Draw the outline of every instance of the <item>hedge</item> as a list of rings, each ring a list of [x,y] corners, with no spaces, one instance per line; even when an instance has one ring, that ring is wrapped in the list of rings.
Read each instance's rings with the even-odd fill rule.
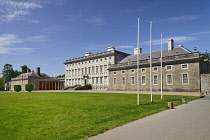
[[[14,91],[18,92],[21,91],[21,85],[14,85]]]
[[[25,86],[25,90],[31,92],[33,90],[34,86],[33,84],[26,84]]]

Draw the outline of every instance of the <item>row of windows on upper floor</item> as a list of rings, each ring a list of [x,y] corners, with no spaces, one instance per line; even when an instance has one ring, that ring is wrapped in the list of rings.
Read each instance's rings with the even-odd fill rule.
[[[81,62],[69,64],[67,64],[67,67],[75,66],[80,65],[87,64],[96,63],[104,61],[107,62],[105,61],[110,61],[111,60],[111,56],[109,57],[102,58],[90,60]]]
[[[189,78],[188,73],[183,73],[185,74],[181,74],[182,78],[182,85],[188,85],[189,83]],[[173,75],[171,74],[167,74],[166,77],[166,84],[169,85],[173,85]],[[158,85],[158,75],[153,75],[153,80],[152,78],[153,82],[153,85]],[[141,85],[146,85],[146,75],[142,75],[141,78]],[[135,85],[135,76],[132,76],[131,79],[131,85]],[[113,79],[113,86],[117,86],[117,79],[115,76]],[[125,85],[126,84],[126,80],[125,77],[122,77],[122,85]]]
[[[88,74],[92,75],[97,74],[107,74],[108,70],[107,69],[107,65],[102,66],[101,64],[100,66],[84,68],[75,69],[71,70],[66,70],[66,76],[69,77],[80,76]]]
[[[188,69],[188,64],[182,64],[181,67],[183,69]],[[172,70],[172,65],[168,65],[170,66],[166,66],[166,71],[168,71]],[[153,72],[157,72],[158,71],[158,67],[153,67]],[[146,68],[141,68],[141,73],[145,73],[146,72]],[[136,71],[133,69],[131,69],[131,73],[134,73]],[[120,71],[123,73],[121,74],[125,74],[125,70]],[[116,71],[115,72],[114,70],[113,75],[116,75]]]

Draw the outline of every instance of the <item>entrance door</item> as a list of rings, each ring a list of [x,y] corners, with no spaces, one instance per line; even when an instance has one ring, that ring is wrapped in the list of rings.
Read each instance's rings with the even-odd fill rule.
[[[85,86],[87,83],[87,79],[85,79]]]

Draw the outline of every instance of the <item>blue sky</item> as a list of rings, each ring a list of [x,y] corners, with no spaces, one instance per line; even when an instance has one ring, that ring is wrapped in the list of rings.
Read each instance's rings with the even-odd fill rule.
[[[8,63],[13,65],[15,69],[20,70],[20,65],[26,65],[34,71],[37,67],[41,67],[41,71],[51,76],[56,76],[64,73],[64,66],[63,62],[68,59],[84,56],[85,52],[97,53],[106,51],[108,46],[115,46],[117,50],[132,54],[137,42],[137,18],[140,18],[140,45],[143,49],[143,52],[149,52],[149,35],[150,21],[153,21],[153,50],[159,50],[160,46],[160,33],[163,33],[163,47],[167,49],[167,39],[173,38],[175,42],[175,46],[182,45],[193,52],[194,46],[201,52],[210,51],[209,41],[210,39],[210,0],[123,0],[0,0],[0,71],[2,71],[4,64]]]

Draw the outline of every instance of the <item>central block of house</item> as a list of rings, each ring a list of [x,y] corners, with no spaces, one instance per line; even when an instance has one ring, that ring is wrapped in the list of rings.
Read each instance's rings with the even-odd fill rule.
[[[96,90],[108,90],[109,88],[109,73],[107,69],[110,64],[116,64],[118,63],[129,55],[130,54],[125,53],[115,50],[115,47],[108,47],[107,51],[95,54],[90,53],[92,52],[86,52],[85,56],[67,60],[64,62],[65,66],[65,86],[66,88],[70,87],[69,88],[73,87],[77,85],[82,85],[91,84],[93,89]]]

